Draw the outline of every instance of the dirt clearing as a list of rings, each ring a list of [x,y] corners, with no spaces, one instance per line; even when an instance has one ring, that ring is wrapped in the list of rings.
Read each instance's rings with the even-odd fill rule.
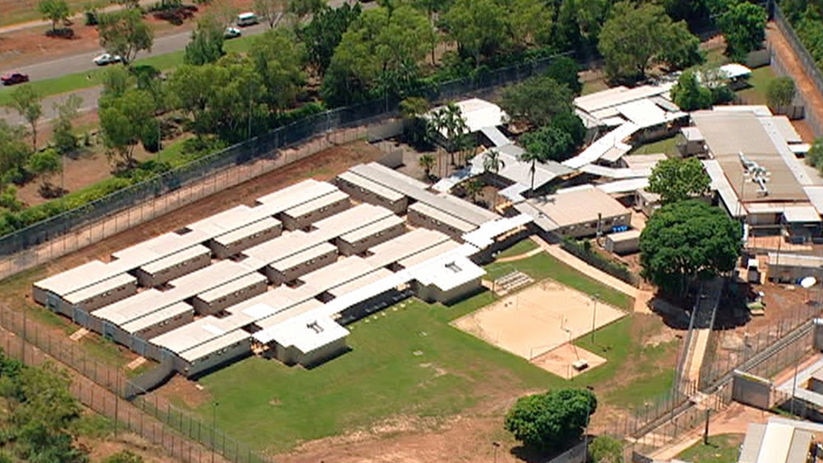
[[[526,359],[531,360],[552,350],[561,345],[590,332],[593,324],[598,328],[606,325],[624,316],[625,313],[602,302],[596,302],[588,295],[549,280],[532,286],[482,309],[453,321],[453,325],[492,344]]]

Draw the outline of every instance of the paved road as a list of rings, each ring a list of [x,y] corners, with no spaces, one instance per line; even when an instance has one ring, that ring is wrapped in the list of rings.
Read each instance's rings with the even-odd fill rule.
[[[40,80],[58,77],[64,75],[85,72],[98,67],[91,60],[102,51],[96,51],[74,55],[18,68],[20,72],[29,74],[31,80]],[[151,52],[138,54],[138,59],[152,56],[161,55],[184,49],[191,38],[191,31],[156,38]],[[256,35],[265,32],[268,28],[268,24],[260,24],[242,29],[244,35]]]

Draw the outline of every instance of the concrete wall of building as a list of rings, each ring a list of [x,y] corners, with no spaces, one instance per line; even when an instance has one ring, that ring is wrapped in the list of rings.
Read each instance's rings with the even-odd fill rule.
[[[765,410],[769,410],[773,406],[772,393],[772,384],[769,380],[753,375],[736,370],[733,375],[732,394],[733,400],[748,405]]]
[[[192,363],[189,363],[178,357],[176,364],[180,373],[189,378],[199,376],[212,370],[218,367],[238,360],[251,354],[251,343],[250,339],[242,341],[216,352],[215,352]]]
[[[254,235],[246,237],[243,239],[225,246],[214,241],[210,240],[207,244],[214,254],[217,259],[225,259],[255,245],[271,240],[281,235],[283,225],[279,223],[275,226],[264,230]]]
[[[266,275],[271,283],[276,286],[296,279],[315,270],[322,268],[335,262],[338,256],[336,248],[298,266],[283,270],[277,270],[272,268],[272,266],[266,266],[265,271]]]
[[[408,210],[407,221],[413,226],[426,228],[444,233],[459,242],[462,242],[462,236],[464,232],[447,224],[423,214],[416,210]]]
[[[208,302],[196,297],[192,301],[192,305],[199,315],[208,315],[218,313],[226,308],[266,292],[267,288],[267,281],[261,281],[246,286],[246,287],[239,289],[230,294],[227,294],[216,300]]]
[[[349,242],[340,239],[335,240],[341,255],[348,256],[361,253],[372,247],[403,234],[406,230],[405,223],[400,223],[379,233],[371,235],[357,241]]]
[[[285,347],[273,342],[270,347],[270,351],[275,359],[287,365],[292,366],[297,364],[308,368],[316,366],[349,350],[346,339],[342,338],[312,351],[307,353],[303,353],[293,346]]]
[[[429,303],[438,302],[446,304],[453,303],[470,296],[482,290],[481,280],[478,278],[445,291],[434,285],[422,285],[415,281],[412,285],[417,296],[421,299]]]
[[[350,202],[349,198],[344,198],[338,201],[300,216],[293,217],[284,212],[278,215],[283,225],[286,230],[295,230],[305,228],[313,223],[341,212],[350,206]]]
[[[400,201],[391,201],[384,197],[377,195],[370,191],[359,187],[337,177],[335,183],[340,190],[348,194],[352,198],[358,201],[380,206],[390,210],[397,215],[405,215],[408,204],[408,199],[404,196]]]
[[[194,311],[184,313],[170,319],[148,327],[144,329],[134,333],[132,337],[146,341],[160,335],[190,323],[194,321]]]
[[[606,235],[604,238],[604,247],[607,251],[618,254],[626,254],[636,252],[639,250],[639,238],[627,239],[616,241],[612,239],[611,235]]]
[[[569,226],[558,228],[555,232],[562,236],[576,238],[596,236],[598,227],[597,220],[594,221],[575,224]],[[601,232],[605,234],[615,226],[630,225],[631,211],[624,214],[601,218],[600,224]]]
[[[211,257],[209,253],[204,253],[177,264],[153,273],[147,272],[141,268],[136,269],[134,273],[141,287],[154,287],[159,286],[179,277],[208,266],[211,262]]]

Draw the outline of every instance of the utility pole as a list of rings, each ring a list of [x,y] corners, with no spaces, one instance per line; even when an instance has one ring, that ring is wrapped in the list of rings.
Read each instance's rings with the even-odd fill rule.
[[[597,304],[599,295],[600,294],[596,293],[592,296],[593,304],[593,317],[592,321],[591,340],[591,341],[594,346],[595,341],[596,319],[596,314]]]

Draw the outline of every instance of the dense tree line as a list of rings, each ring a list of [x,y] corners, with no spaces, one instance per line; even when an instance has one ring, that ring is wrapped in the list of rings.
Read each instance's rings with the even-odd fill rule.
[[[812,56],[819,68],[823,69],[823,5],[820,1],[808,0],[784,0],[779,3],[785,15],[794,28],[794,29],[804,46]]]
[[[28,367],[17,361],[7,357],[0,352],[0,398],[4,412],[0,417],[0,461],[28,461],[46,463],[84,463],[88,461],[88,456],[75,442],[77,435],[74,425],[80,416],[81,408],[79,404],[69,392],[70,379],[65,372],[56,368],[53,364],[47,363],[40,367]]]

